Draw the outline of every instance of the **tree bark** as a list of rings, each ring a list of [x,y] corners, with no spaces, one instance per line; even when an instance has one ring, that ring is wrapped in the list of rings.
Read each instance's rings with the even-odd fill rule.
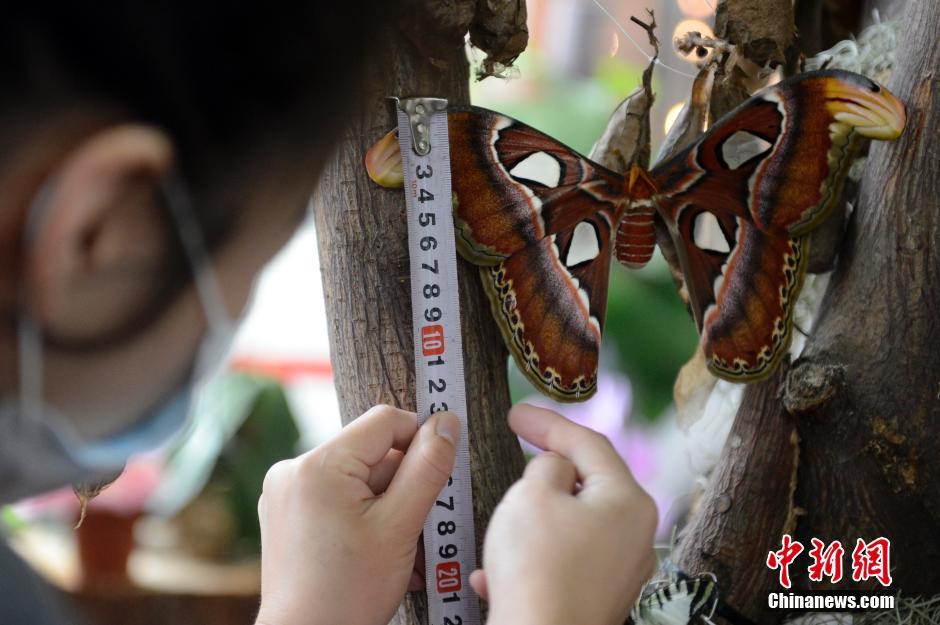
[[[371,406],[383,402],[414,411],[415,406],[409,260],[403,191],[382,189],[369,180],[362,162],[365,151],[396,123],[384,98],[391,95],[430,95],[448,98],[453,104],[469,102],[468,66],[460,44],[431,61],[394,28],[387,28],[377,43],[377,62],[370,67],[359,102],[350,103],[350,116],[335,156],[327,166],[313,200],[329,330],[331,358],[343,422],[347,424]],[[517,440],[506,425],[509,396],[506,374],[507,355],[490,311],[476,268],[458,258],[474,503],[478,552],[492,510],[510,484],[521,475],[524,460]],[[416,625],[427,621],[423,592],[408,596],[398,614],[401,625]]]
[[[796,414],[803,456],[796,496],[807,512],[800,522],[800,534],[807,542],[812,533],[850,539],[883,535],[891,538],[895,584],[906,596],[940,592],[940,569],[923,565],[940,557],[940,435],[940,213],[940,158],[935,141],[940,131],[940,50],[935,42],[940,23],[940,4],[929,0],[911,1],[902,20],[907,29],[898,49],[898,63],[888,87],[907,105],[907,128],[897,143],[873,143],[855,212],[812,339],[788,379],[785,403],[794,395],[819,399]],[[822,385],[807,385],[808,373],[819,370],[838,371]]]
[[[905,28],[889,87],[907,106],[907,129],[896,143],[873,142],[856,207],[818,319],[801,356],[788,371],[747,389],[721,461],[697,515],[681,538],[675,554],[680,567],[691,573],[716,572],[724,600],[756,623],[777,623],[783,614],[766,610],[767,592],[781,589],[765,563],[768,551],[779,549],[782,534],[790,532],[809,549],[810,539],[840,540],[845,549],[848,574],[838,586],[851,589],[877,588],[877,582],[852,582],[850,557],[858,537],[868,541],[883,535],[891,540],[892,591],[911,597],[940,591],[940,568],[929,565],[940,557],[940,376],[940,212],[940,158],[934,138],[940,133],[940,48],[934,43],[940,26],[940,4],[931,0],[911,0],[902,19]],[[790,569],[795,588],[829,587],[808,582],[805,559],[799,559]]]

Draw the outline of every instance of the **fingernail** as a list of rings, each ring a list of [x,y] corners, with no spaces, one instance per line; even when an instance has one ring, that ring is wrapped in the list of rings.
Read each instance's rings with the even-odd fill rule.
[[[460,424],[456,414],[449,412],[440,412],[437,416],[437,420],[435,428],[436,434],[444,438],[456,447],[457,442],[460,436]]]

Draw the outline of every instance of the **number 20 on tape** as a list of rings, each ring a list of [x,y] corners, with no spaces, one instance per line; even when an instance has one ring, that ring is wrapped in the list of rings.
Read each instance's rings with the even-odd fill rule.
[[[438,593],[458,592],[462,587],[460,563],[455,561],[438,563],[436,569],[436,585]]]

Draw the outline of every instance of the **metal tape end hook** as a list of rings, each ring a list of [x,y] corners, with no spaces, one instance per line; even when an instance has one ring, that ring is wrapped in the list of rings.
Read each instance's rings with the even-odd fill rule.
[[[420,156],[426,156],[431,151],[430,120],[434,113],[446,111],[448,102],[443,98],[421,97],[410,97],[406,98],[393,98],[397,103],[398,108],[408,115],[411,129],[413,150]]]

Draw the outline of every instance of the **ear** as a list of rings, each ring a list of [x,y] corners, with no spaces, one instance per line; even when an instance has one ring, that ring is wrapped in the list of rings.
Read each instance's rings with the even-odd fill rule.
[[[174,161],[170,140],[162,131],[148,126],[129,124],[108,127],[87,138],[67,155],[36,203],[26,261],[26,277],[31,311],[50,335],[80,342],[115,330],[152,302],[157,292],[165,283],[172,229],[162,199],[161,182]]]

